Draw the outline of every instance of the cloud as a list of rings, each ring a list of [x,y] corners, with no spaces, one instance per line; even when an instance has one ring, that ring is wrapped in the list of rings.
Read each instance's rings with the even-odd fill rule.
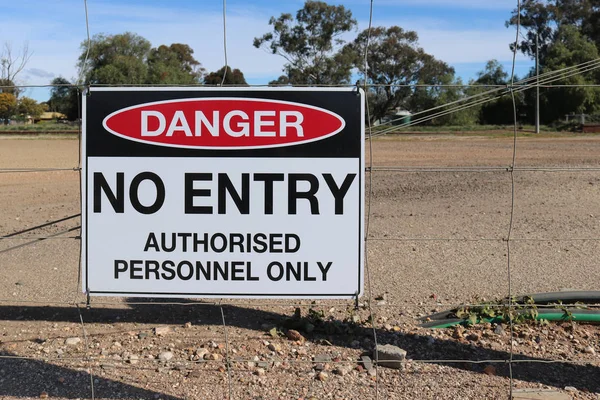
[[[23,71],[26,73],[32,76],[43,78],[47,78],[51,79],[55,77],[55,74],[42,69],[36,68],[30,68]]]

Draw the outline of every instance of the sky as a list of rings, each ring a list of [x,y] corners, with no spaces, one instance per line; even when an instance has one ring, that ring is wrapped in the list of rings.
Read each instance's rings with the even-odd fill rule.
[[[465,81],[475,77],[489,59],[496,59],[510,72],[513,55],[508,44],[515,39],[515,27],[506,28],[505,23],[518,0],[374,0],[373,26],[397,26],[418,32],[420,46],[428,53],[454,67],[457,75]],[[87,0],[90,34],[116,34],[130,31],[145,37],[155,46],[174,43],[186,43],[193,48],[195,57],[210,73],[224,66],[223,29],[223,0]],[[84,0],[0,0],[0,45],[11,44],[14,53],[27,44],[32,55],[25,69],[18,78],[18,84],[45,85],[58,75],[74,81],[77,77],[76,62],[81,52],[80,45],[86,38]],[[265,84],[281,75],[284,59],[252,46],[253,38],[269,32],[268,18],[285,13],[294,13],[303,6],[304,0],[226,0],[227,54],[229,65],[242,70],[249,84]],[[330,0],[329,4],[342,4],[351,10],[358,23],[357,31],[345,35],[350,41],[358,32],[368,28],[370,0]],[[534,63],[520,53],[517,57],[515,74],[524,76]],[[30,88],[24,94],[42,102],[49,98],[48,88]]]

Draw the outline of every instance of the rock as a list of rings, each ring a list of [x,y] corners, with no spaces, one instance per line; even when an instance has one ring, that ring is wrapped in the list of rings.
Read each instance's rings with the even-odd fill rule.
[[[467,340],[471,341],[475,341],[475,342],[480,340],[480,338],[479,334],[475,333],[472,333],[466,336]]]
[[[367,373],[372,374],[376,373],[375,372],[371,358],[368,356],[363,356],[362,355],[361,360],[362,365],[367,372]]]
[[[184,324],[184,328],[188,329],[192,327],[192,323],[191,322],[187,322]]]
[[[45,399],[49,397],[48,393],[45,391],[44,391],[40,393],[39,398]]]
[[[260,376],[264,376],[266,373],[265,369],[261,368],[257,368],[254,373],[256,374],[254,375]]]
[[[328,378],[328,374],[326,372],[320,371],[316,376],[317,379],[322,382],[326,381]]]
[[[198,348],[197,350],[196,348],[195,355],[196,355],[198,359],[204,359],[204,358],[209,352],[209,350],[205,348]]]
[[[374,356],[376,360],[378,360],[379,364],[385,367],[397,369],[402,369],[402,363],[406,358],[407,352],[399,347],[388,344],[384,345],[378,345],[374,352]]]
[[[268,349],[272,351],[277,352],[281,350],[281,347],[277,344],[271,343],[267,346],[268,348]]]
[[[321,355],[316,355],[313,359],[314,362],[319,363],[327,363],[332,361],[332,359],[329,355],[325,354],[319,354]]]
[[[505,332],[505,331],[502,325],[500,324],[499,324],[495,327],[494,332],[494,333],[500,336],[504,336]]]
[[[298,331],[291,329],[286,332],[286,335],[289,340],[298,341],[303,341],[304,339],[304,338]]]
[[[596,353],[595,349],[591,346],[588,346],[584,348],[584,353],[589,354],[594,354]]]
[[[347,366],[340,366],[334,370],[333,373],[340,376],[344,376],[348,374],[351,370],[351,367]]]
[[[165,327],[158,327],[154,328],[154,331],[155,335],[160,336],[164,336],[171,332],[171,328],[167,326],[163,326]]]
[[[565,391],[570,392],[576,392],[578,391],[575,387],[571,386],[566,386],[564,389]]]
[[[159,354],[158,359],[164,362],[170,361],[174,356],[173,352],[167,351]]]
[[[70,337],[72,338],[68,338],[65,340],[65,344],[70,346],[74,346],[80,343],[81,341],[82,340],[78,337]]]
[[[141,332],[138,334],[138,338],[141,339],[143,339],[147,337],[148,335],[148,333],[146,332]]]
[[[133,365],[133,364],[137,364],[139,361],[139,357],[136,355],[130,355],[128,359],[128,362]]]

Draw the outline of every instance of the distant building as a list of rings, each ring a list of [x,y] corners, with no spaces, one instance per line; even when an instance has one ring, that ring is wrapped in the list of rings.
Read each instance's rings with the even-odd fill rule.
[[[57,112],[43,112],[40,116],[36,118],[36,122],[43,121],[66,120],[67,120],[67,116],[64,114]]]

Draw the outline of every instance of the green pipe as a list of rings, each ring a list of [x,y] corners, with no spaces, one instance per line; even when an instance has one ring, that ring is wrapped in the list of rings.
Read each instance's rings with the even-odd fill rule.
[[[466,321],[462,319],[448,319],[446,320],[440,320],[432,321],[422,324],[422,327],[438,329],[453,327],[454,326],[464,324]],[[600,310],[592,312],[575,312],[571,313],[573,321],[578,322],[600,323]],[[550,312],[544,313],[541,310],[535,320],[562,321],[567,321],[568,317],[562,312]],[[495,317],[497,318],[489,318],[481,319],[478,323],[507,323],[503,318]]]

